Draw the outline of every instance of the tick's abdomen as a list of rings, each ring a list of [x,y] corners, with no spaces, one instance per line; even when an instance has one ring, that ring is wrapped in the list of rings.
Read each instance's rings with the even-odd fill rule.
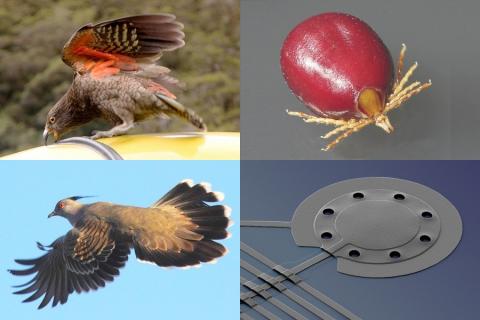
[[[325,117],[337,119],[362,118],[366,116],[358,109],[358,97],[364,89],[375,89],[380,95],[382,100],[386,99],[390,93],[393,80],[393,63],[390,53],[378,35],[364,22],[350,15],[339,13],[325,13],[308,19],[296,26],[287,37],[283,45],[281,53],[281,65],[284,76],[293,93],[316,114]]]

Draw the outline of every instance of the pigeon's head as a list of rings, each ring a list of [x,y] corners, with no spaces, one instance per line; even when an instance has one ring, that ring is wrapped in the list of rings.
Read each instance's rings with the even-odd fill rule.
[[[76,201],[82,198],[85,198],[85,196],[74,196],[59,201],[56,205],[54,210],[48,215],[49,218],[55,216],[60,216],[69,219],[80,213],[80,209],[84,206],[80,202]]]

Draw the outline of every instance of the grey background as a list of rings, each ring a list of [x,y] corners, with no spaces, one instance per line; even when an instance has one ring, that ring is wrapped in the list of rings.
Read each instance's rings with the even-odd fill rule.
[[[250,161],[241,161],[242,182],[241,187],[242,220],[270,220],[289,221],[298,205],[307,197],[319,189],[336,182],[353,178],[378,176],[406,179],[422,184],[440,193],[450,201],[459,212],[463,223],[462,239],[454,251],[446,258],[437,264],[420,272],[404,276],[389,278],[361,278],[337,272],[335,259],[329,258],[299,274],[301,278],[363,319],[374,320],[422,320],[479,319],[478,313],[480,273],[480,258],[478,248],[480,237],[478,230],[480,224],[479,201],[476,193],[480,168],[478,161]],[[296,247],[289,229],[255,228],[241,227],[241,241],[261,252],[277,263],[287,267],[292,267],[319,253],[321,249]],[[327,307],[312,298],[311,302],[338,319],[345,319]],[[242,253],[241,257],[267,273],[272,274],[267,268]],[[302,312],[309,320],[317,317],[296,306],[297,311]],[[242,305],[242,310],[260,319],[257,313]],[[242,269],[241,276],[255,281],[253,276]],[[276,295],[284,302],[295,307],[289,299]],[[307,295],[298,288],[291,288],[307,299]],[[280,315],[277,308],[270,309]],[[268,302],[265,307],[271,308]]]
[[[480,159],[479,139],[480,135],[480,108],[477,95],[480,91],[480,18],[480,2],[473,0],[446,1],[422,0],[389,1],[369,0],[356,1],[338,0],[333,1],[317,0],[241,0],[241,105],[242,159]],[[330,11],[349,12],[365,21],[375,29],[390,50],[395,61],[402,43],[407,43],[406,67],[418,60],[419,66],[412,79],[427,81],[431,78],[434,84],[430,89],[411,99],[400,108],[388,115],[396,131],[388,135],[375,126],[368,127],[346,139],[332,151],[324,152],[320,150],[325,144],[325,140],[320,138],[330,127],[305,123],[299,119],[286,115],[285,109],[304,111],[309,111],[289,90],[280,71],[279,53],[283,40],[291,29],[300,22],[313,15]]]

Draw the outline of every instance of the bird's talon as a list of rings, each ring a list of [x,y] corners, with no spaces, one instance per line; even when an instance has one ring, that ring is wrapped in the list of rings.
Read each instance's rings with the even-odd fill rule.
[[[95,130],[94,130],[90,133],[92,134],[90,138],[90,139],[95,140],[99,139],[104,137],[104,136],[101,131]]]
[[[110,138],[116,135],[116,134],[106,131],[100,131],[94,130],[93,132],[92,130],[92,135],[90,138],[93,140],[95,140],[103,138]]]

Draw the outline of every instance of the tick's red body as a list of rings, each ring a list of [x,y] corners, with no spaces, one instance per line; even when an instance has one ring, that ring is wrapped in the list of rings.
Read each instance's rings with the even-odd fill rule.
[[[289,115],[302,118],[305,122],[332,125],[337,127],[321,137],[327,139],[336,135],[338,137],[322,150],[329,150],[345,138],[369,125],[374,124],[390,134],[394,129],[386,114],[399,106],[408,99],[431,86],[431,82],[422,84],[419,80],[408,85],[408,80],[417,67],[416,63],[403,75],[403,64],[406,46],[403,45],[399,57],[395,78],[393,61],[389,51],[376,33],[366,23],[355,17],[342,13],[326,13],[309,18],[295,27],[286,38],[281,51],[281,65],[284,76],[293,93],[316,114],[316,116],[296,111],[286,111]]]
[[[377,92],[384,107],[393,85],[394,68],[391,54],[377,34],[366,23],[355,17],[344,13],[326,13],[309,18],[295,27],[286,38],[281,51],[281,65],[284,76],[293,93],[316,114],[323,117],[338,119],[365,118],[369,114],[362,109],[358,102],[360,94],[364,89],[373,89]]]

